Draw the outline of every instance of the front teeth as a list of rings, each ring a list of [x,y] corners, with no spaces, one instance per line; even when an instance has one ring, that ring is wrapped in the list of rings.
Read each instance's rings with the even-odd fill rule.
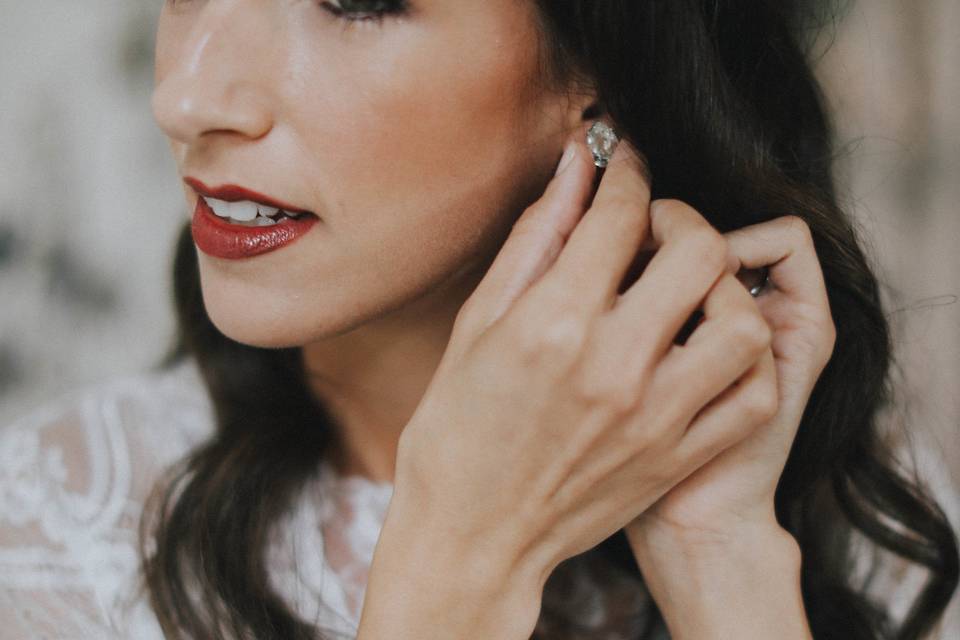
[[[227,219],[232,222],[241,223],[248,223],[252,222],[255,224],[246,226],[268,226],[278,222],[270,218],[282,210],[277,208],[249,201],[229,202],[213,198],[204,197],[205,201],[217,216]],[[288,217],[299,217],[284,212]]]
[[[229,218],[230,216],[231,203],[218,199],[203,197],[207,204],[214,212],[218,217]]]
[[[249,222],[258,216],[257,204],[248,201],[228,202],[228,209],[229,213],[228,217],[238,221]]]

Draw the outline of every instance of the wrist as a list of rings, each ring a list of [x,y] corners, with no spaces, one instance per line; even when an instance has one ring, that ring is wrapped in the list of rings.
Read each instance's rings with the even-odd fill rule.
[[[778,549],[782,554],[795,556],[794,560],[799,563],[799,547],[792,535],[779,524],[772,509],[746,517],[733,519],[726,522],[715,522],[710,527],[675,526],[643,515],[627,526],[625,532],[634,554],[644,556],[652,562],[658,560],[670,561],[669,555],[663,555],[665,551],[680,553],[685,557],[707,559],[714,557],[718,559],[750,551],[758,546]]]
[[[461,538],[449,527],[421,515],[405,511],[392,501],[372,561],[357,640],[401,640],[425,637],[459,639],[497,638],[527,640],[533,632],[539,614],[543,587],[539,572],[529,570],[515,561],[508,553],[499,553],[480,541]]]
[[[647,533],[641,537],[628,532],[627,537],[639,566],[667,579],[677,574],[679,570],[695,570],[698,576],[710,578],[712,573],[722,573],[728,571],[733,564],[739,568],[738,574],[750,569],[762,570],[775,569],[782,574],[799,577],[802,561],[800,547],[790,533],[778,525],[774,527],[760,526],[752,528],[746,526],[720,534],[716,531],[704,532],[682,532],[662,530]],[[765,566],[758,566],[756,561],[763,559]]]
[[[774,637],[808,639],[810,634],[801,594],[801,551],[795,539],[779,526],[758,525],[752,528],[747,526],[723,533],[712,531],[707,535],[685,532],[672,536],[663,530],[640,538],[627,535],[649,591],[661,610],[673,638],[677,640],[735,637],[748,639]]]

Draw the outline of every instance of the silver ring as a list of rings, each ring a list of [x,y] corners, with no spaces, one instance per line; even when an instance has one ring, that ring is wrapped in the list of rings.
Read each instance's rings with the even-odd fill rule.
[[[766,287],[769,282],[769,270],[767,267],[763,267],[763,277],[761,281],[757,284],[749,288],[749,292],[751,296],[756,297],[760,295]]]

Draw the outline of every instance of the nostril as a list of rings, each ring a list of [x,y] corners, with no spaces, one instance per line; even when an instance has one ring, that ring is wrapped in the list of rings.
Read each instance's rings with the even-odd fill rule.
[[[169,137],[183,141],[187,141],[197,137],[207,130],[214,126],[215,118],[209,111],[209,106],[205,106],[198,102],[197,97],[183,87],[183,83],[171,78],[166,80],[156,88],[152,97],[152,106],[155,120]]]
[[[151,98],[151,105],[154,119],[160,127],[169,137],[184,141],[198,134],[198,125],[196,121],[196,105],[193,98],[172,86],[175,81],[171,79],[166,79],[156,87]]]
[[[211,81],[207,75],[189,74],[179,72],[168,75],[156,85],[151,100],[154,118],[160,127],[169,137],[185,142],[195,141],[205,134],[222,133],[230,135],[240,135],[251,140],[260,138],[271,130],[273,121],[270,102],[263,96],[259,96],[257,87],[247,87],[222,78],[218,81]]]

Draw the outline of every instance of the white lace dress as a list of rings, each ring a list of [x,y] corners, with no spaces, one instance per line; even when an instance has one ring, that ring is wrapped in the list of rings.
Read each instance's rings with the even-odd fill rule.
[[[42,639],[163,639],[162,632],[140,586],[136,531],[144,500],[161,472],[214,432],[212,408],[195,365],[186,361],[169,370],[120,378],[76,391],[0,429],[0,637],[4,640]],[[276,542],[267,550],[272,584],[301,617],[316,624],[327,638],[355,638],[370,563],[393,487],[358,476],[340,476],[326,460],[315,484],[306,488],[278,530]],[[550,578],[565,585],[563,602],[543,603],[576,619],[579,627],[601,633],[590,637],[614,640],[635,636],[636,620],[618,621],[599,596],[597,567],[580,567],[574,561]],[[624,584],[627,596],[610,603],[619,611],[640,610],[649,595],[635,583]],[[607,569],[602,578],[607,583],[618,577]]]
[[[120,378],[75,392],[0,429],[0,637],[4,640],[41,639],[160,639],[164,638],[139,582],[136,530],[143,503],[152,485],[165,468],[213,433],[212,409],[196,367],[188,360],[169,370]],[[282,533],[267,551],[273,585],[301,617],[317,624],[327,638],[355,638],[368,569],[393,488],[389,483],[378,484],[359,476],[339,476],[326,461],[315,486],[308,486],[279,528]],[[539,628],[551,638],[613,640],[638,637],[649,596],[641,584],[614,567],[572,559],[552,574],[553,596],[544,596],[544,611],[552,611],[552,625]]]

